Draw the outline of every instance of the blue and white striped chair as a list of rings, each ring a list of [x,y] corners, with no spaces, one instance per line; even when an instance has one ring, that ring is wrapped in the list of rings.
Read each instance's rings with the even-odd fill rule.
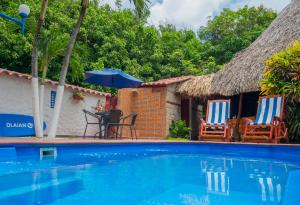
[[[209,100],[207,105],[206,120],[205,122],[202,118],[200,121],[200,133],[199,131],[200,140],[204,140],[208,139],[213,140],[218,140],[229,141],[230,135],[230,131],[228,128],[228,124],[227,122],[230,117],[230,100]]]
[[[243,141],[253,140],[258,142],[261,141],[266,141],[270,142],[274,141],[276,144],[283,137],[287,142],[287,130],[283,121],[284,100],[284,96],[278,95],[274,96],[268,96],[260,97],[258,107],[257,113],[255,121],[253,121],[247,118],[245,124],[244,132],[242,137]]]

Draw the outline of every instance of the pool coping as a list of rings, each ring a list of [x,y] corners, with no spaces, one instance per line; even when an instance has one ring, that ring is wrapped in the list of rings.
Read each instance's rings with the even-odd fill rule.
[[[119,140],[108,140],[89,138],[84,139],[62,138],[59,137],[54,139],[44,138],[24,137],[19,138],[0,138],[0,145],[15,145],[13,144],[20,145],[81,145],[79,144],[90,145],[113,144],[207,144],[230,145],[248,145],[266,147],[278,147],[276,146],[285,147],[299,147],[300,149],[300,144],[283,144],[261,143],[252,143],[246,142],[248,143],[236,142],[226,142],[204,141],[183,141],[177,140],[179,141],[173,140],[153,140],[149,139],[145,140],[138,139],[138,140],[125,139]]]

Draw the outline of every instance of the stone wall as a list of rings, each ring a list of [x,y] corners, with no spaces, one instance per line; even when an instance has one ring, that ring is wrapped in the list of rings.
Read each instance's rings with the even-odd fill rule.
[[[166,104],[166,130],[168,135],[169,128],[173,120],[174,121],[179,120],[181,117],[181,99],[180,95],[176,95],[175,92],[176,88],[176,84],[172,84],[168,86],[167,87]]]

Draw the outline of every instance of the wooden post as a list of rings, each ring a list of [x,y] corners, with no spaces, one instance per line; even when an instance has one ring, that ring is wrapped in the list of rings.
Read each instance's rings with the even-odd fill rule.
[[[239,127],[240,123],[241,117],[243,106],[242,107],[243,101],[243,97],[244,97],[243,95],[245,94],[241,93],[239,97],[238,113],[236,125],[234,129],[234,137],[235,141],[239,141],[240,139]]]

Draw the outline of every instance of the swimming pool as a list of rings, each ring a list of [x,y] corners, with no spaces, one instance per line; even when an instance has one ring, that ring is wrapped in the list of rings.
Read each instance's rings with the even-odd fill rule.
[[[274,204],[293,205],[300,204],[299,190],[300,178],[300,147],[216,144],[204,143],[143,143],[123,144],[73,145],[9,145],[0,147],[0,204],[24,204],[87,205],[183,205],[221,205],[260,204],[269,205]]]

